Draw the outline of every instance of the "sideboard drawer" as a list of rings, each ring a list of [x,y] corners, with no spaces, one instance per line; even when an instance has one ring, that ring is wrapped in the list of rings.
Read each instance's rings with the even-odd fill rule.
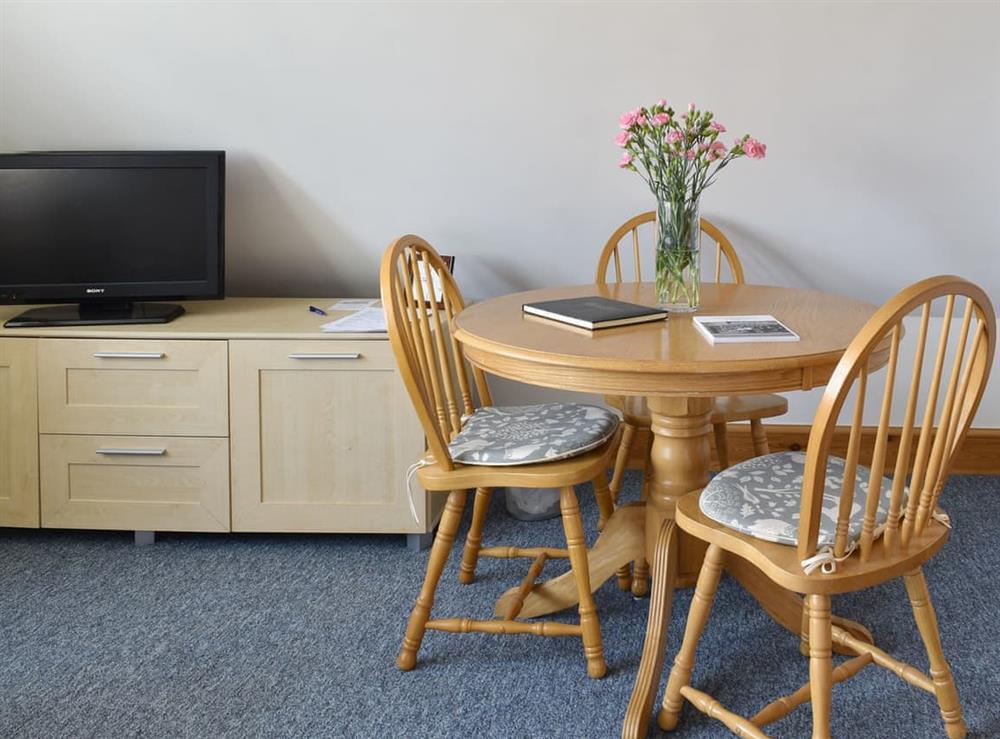
[[[304,340],[260,341],[245,340],[233,343],[233,365],[246,361],[245,357],[261,358],[266,356],[268,368],[274,370],[304,370],[357,372],[362,371],[395,371],[396,363],[389,341]]]
[[[40,438],[40,460],[41,522],[43,527],[217,532],[229,530],[229,439],[128,436],[84,436],[43,434]]]
[[[228,374],[227,346],[226,341],[53,339],[38,342],[39,431],[44,433],[121,434],[146,434],[192,436],[228,436]]]

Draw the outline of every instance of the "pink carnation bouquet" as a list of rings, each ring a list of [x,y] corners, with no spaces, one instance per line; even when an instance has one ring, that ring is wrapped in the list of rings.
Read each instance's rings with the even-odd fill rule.
[[[692,103],[679,114],[662,99],[651,106],[627,111],[620,116],[620,130],[614,141],[623,151],[618,166],[637,172],[657,199],[657,231],[656,276],[658,302],[676,310],[696,310],[699,301],[698,206],[702,192],[715,182],[718,173],[732,161],[742,157],[761,160],[766,154],[766,145],[747,134],[735,139],[730,146],[722,141],[727,128],[714,119],[713,112],[700,110]]]
[[[715,120],[713,112],[698,110],[693,102],[679,115],[662,99],[649,108],[642,107],[623,113],[620,117],[620,131],[614,142],[624,150],[618,166],[638,172],[658,199],[665,195],[674,200],[698,200],[703,190],[714,182],[718,172],[734,160],[746,156],[756,160],[766,156],[766,145],[747,134],[735,139],[729,147],[720,138],[728,129]]]

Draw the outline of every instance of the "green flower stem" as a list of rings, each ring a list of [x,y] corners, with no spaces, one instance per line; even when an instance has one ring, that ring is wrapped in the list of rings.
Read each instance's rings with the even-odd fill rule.
[[[657,199],[657,233],[655,273],[657,299],[661,304],[687,305],[693,308],[698,308],[700,297],[700,257],[697,238],[700,229],[697,202],[682,198],[677,200]]]

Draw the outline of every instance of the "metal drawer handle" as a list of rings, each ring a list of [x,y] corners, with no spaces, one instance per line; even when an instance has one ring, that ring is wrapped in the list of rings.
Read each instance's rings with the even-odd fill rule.
[[[288,355],[288,359],[305,360],[340,359],[357,359],[361,358],[360,352],[346,352],[344,353],[294,353]]]
[[[162,456],[166,454],[167,449],[162,447],[160,448],[98,448],[95,453],[102,455],[119,455],[142,456]]]
[[[93,357],[98,358],[121,358],[144,359],[161,359],[165,357],[165,352],[119,351],[101,351],[93,353]]]

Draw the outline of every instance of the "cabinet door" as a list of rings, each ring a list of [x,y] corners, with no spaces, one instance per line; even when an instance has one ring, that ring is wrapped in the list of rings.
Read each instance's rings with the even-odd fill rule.
[[[2,338],[0,342],[0,526],[19,527],[39,527],[38,439],[37,418],[36,340],[27,338]]]
[[[247,341],[230,341],[232,524],[235,531],[355,532],[424,533],[428,516],[424,493],[413,479],[413,494],[418,520],[412,519],[406,493],[406,469],[423,455],[423,436],[386,341]]]

